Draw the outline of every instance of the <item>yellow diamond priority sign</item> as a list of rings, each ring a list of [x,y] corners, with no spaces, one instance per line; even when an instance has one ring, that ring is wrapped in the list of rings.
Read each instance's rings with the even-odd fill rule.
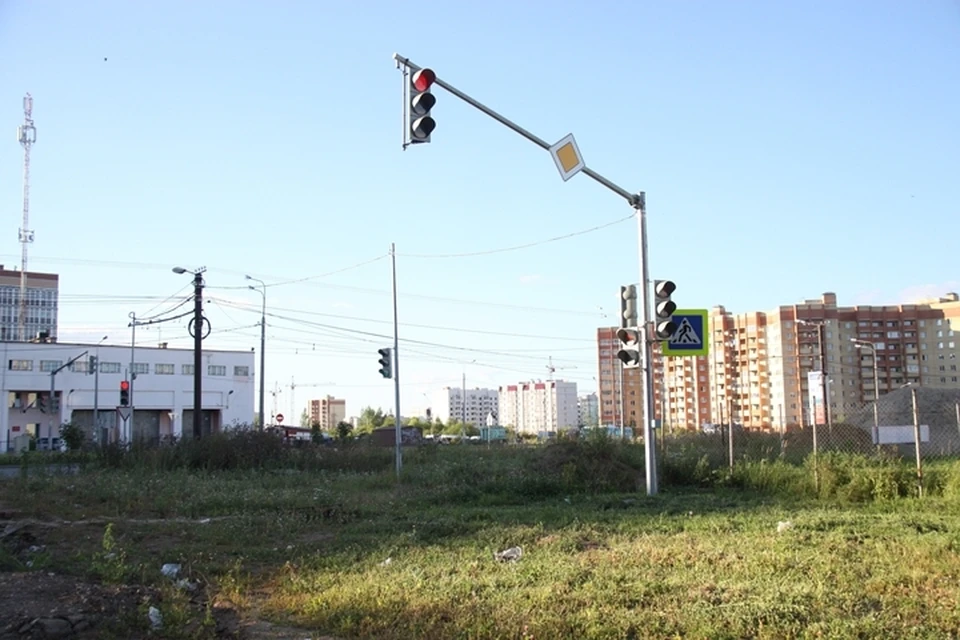
[[[569,134],[553,145],[549,150],[564,181],[568,180],[584,168],[585,164],[575,140],[573,134]]]

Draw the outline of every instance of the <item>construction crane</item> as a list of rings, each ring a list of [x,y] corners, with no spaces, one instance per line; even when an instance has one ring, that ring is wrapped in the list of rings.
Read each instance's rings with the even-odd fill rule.
[[[557,367],[553,365],[552,356],[550,356],[548,365],[546,367],[549,372],[549,379],[552,383],[554,373],[558,370],[573,369],[578,368],[574,365]]]
[[[290,420],[298,420],[299,418],[295,412],[295,389],[299,387],[319,387],[336,385],[332,382],[312,383],[297,384],[292,376],[289,387],[291,391],[290,392]]]
[[[18,140],[24,149],[22,226],[19,230],[19,239],[22,249],[22,255],[20,279],[20,290],[18,324],[18,341],[27,341],[26,329],[27,307],[26,293],[28,258],[28,245],[34,241],[34,231],[29,228],[30,157],[31,146],[36,142],[36,130],[32,117],[33,100],[31,94],[27,93],[23,100],[24,123],[18,127]]]

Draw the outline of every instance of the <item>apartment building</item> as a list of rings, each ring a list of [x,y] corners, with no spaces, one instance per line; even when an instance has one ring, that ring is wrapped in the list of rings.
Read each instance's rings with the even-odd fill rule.
[[[835,420],[842,420],[846,411],[909,383],[936,388],[960,389],[960,297],[955,293],[910,304],[840,307],[835,294],[828,292],[817,298],[763,312],[731,313],[722,306],[713,307],[709,319],[710,355],[700,358],[662,358],[656,347],[653,356],[655,399],[654,416],[667,427],[694,429],[704,423],[736,423],[751,429],[795,428],[811,422],[811,406],[818,406],[819,421],[828,414]],[[598,328],[599,391],[601,422],[619,425],[621,368],[617,356],[616,328]],[[640,422],[640,370],[623,371],[623,410],[626,427]],[[811,389],[811,372],[826,371],[827,402],[823,402],[821,384],[815,381]]]
[[[58,333],[58,312],[59,278],[57,274],[38,273],[27,271],[26,276],[26,304],[25,335],[21,336],[19,330],[20,296],[20,271],[6,269],[0,264],[0,341],[32,341],[42,334],[55,342]]]
[[[433,396],[431,407],[431,415],[445,423],[452,421],[461,421],[465,419],[465,423],[473,425],[478,428],[486,425],[488,416],[493,415],[495,421],[499,415],[499,393],[497,389],[483,388],[463,389],[462,387],[445,387]]]
[[[12,450],[23,435],[49,441],[59,436],[59,426],[66,421],[83,427],[90,439],[106,433],[109,439],[129,441],[136,439],[151,441],[193,432],[193,408],[194,354],[192,349],[152,348],[137,346],[132,359],[130,346],[56,343],[25,344],[0,342],[5,367],[0,386],[8,399],[6,411],[0,411],[0,451]],[[203,355],[202,426],[204,433],[250,423],[253,417],[254,395],[254,353],[250,351],[205,351]],[[119,405],[121,380],[130,380],[131,359],[136,377],[130,388],[130,407],[122,408],[127,419],[122,418]],[[91,373],[91,355],[98,358],[99,372]],[[94,407],[100,428],[95,428]]]
[[[590,394],[580,395],[578,399],[578,422],[579,426],[594,426],[598,425],[599,414],[598,411],[598,396],[595,392]]]
[[[345,400],[326,395],[324,398],[311,400],[309,404],[310,425],[319,424],[321,430],[326,431],[333,431],[339,423],[346,420]]]
[[[536,434],[542,432],[556,433],[560,430],[577,427],[579,422],[577,383],[560,380],[529,382],[499,387],[500,425],[513,428],[519,433]]]
[[[666,428],[697,429],[702,423],[711,421],[711,392],[707,357],[663,357],[658,344],[654,344],[653,355],[654,419],[659,420]],[[619,426],[622,412],[625,426],[638,429],[643,417],[641,377],[640,369],[623,369],[616,356],[620,344],[616,336],[617,327],[602,327],[597,329],[598,355],[598,377],[599,415],[601,424],[609,426]]]

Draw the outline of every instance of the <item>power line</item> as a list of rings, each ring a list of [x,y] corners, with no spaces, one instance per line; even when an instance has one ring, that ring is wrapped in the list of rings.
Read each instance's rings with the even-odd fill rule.
[[[636,211],[627,216],[610,222],[583,230],[534,242],[503,248],[480,251],[446,254],[411,254],[399,253],[398,257],[433,259],[439,259],[473,257],[490,255],[526,249],[583,235],[601,230],[627,221],[635,217]]]
[[[593,342],[593,340],[582,338],[536,335],[511,332],[502,332],[458,327],[401,322],[400,325],[406,327],[459,332],[466,333],[507,337],[578,342]],[[271,310],[314,316],[335,318],[363,322],[367,322],[392,325],[392,321],[320,312],[304,311],[302,310],[271,306]],[[221,302],[225,305],[242,310],[261,314],[261,309],[252,305],[249,306],[231,301],[210,298],[217,301],[219,307]]]

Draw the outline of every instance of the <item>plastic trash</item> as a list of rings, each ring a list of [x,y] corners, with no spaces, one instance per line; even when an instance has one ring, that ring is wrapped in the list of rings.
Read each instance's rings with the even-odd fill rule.
[[[173,579],[177,577],[181,569],[181,565],[173,563],[169,563],[162,565],[161,572],[165,577]]]
[[[521,547],[515,546],[494,554],[496,560],[504,562],[511,561],[509,562],[514,562],[518,560],[522,557],[523,552]]]

